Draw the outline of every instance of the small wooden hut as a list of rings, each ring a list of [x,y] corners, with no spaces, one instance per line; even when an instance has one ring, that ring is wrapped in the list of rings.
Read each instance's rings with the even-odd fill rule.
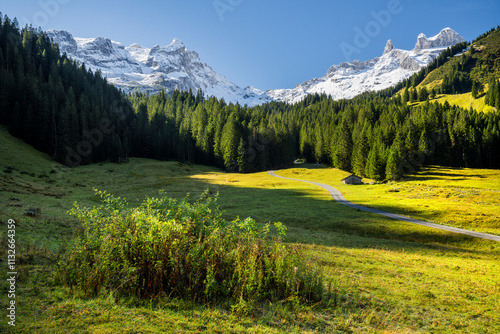
[[[345,184],[354,185],[359,185],[363,184],[362,179],[362,178],[356,175],[353,174],[343,179],[342,178],[342,182]]]

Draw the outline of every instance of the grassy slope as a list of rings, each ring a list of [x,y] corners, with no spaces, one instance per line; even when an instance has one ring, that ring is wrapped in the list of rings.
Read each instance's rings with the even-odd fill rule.
[[[18,332],[91,332],[95,333],[130,332],[251,332],[266,333],[358,331],[373,332],[411,332],[440,331],[499,332],[500,328],[498,315],[500,311],[500,244],[394,221],[348,208],[334,203],[326,192],[312,185],[272,178],[265,173],[243,175],[223,173],[213,168],[133,158],[127,165],[105,164],[66,169],[9,136],[4,129],[0,127],[0,208],[2,244],[5,244],[6,218],[13,218],[18,220],[18,260],[21,264],[18,285]],[[259,314],[232,313],[222,306],[194,306],[178,301],[164,301],[149,303],[115,299],[107,294],[93,300],[82,300],[52,282],[55,260],[77,224],[65,214],[75,200],[84,205],[95,205],[94,187],[124,196],[132,202],[163,189],[172,197],[184,197],[188,191],[194,197],[205,189],[220,193],[220,202],[228,218],[252,216],[260,222],[281,221],[288,226],[288,241],[302,244],[312,260],[322,265],[327,276],[333,279],[339,297],[337,307],[299,307],[290,312],[279,305],[264,306]],[[450,171],[438,168],[417,175],[407,183],[343,188],[337,183],[345,173],[330,169],[293,169],[279,172],[283,175],[313,179],[337,186],[349,199],[373,206],[380,206],[404,212],[421,210],[421,204],[429,205],[438,202],[433,192],[422,192],[423,198],[412,199],[412,194],[421,193],[423,184],[438,193],[443,189],[449,190],[453,195],[437,197],[449,206],[442,209],[443,214],[461,202],[456,202],[463,189],[480,191],[486,202],[490,192],[498,191],[498,173],[494,171],[486,176],[485,171],[461,170]],[[41,207],[42,215],[33,219],[23,214],[30,207]],[[479,220],[478,230],[494,231],[494,227]],[[388,187],[400,187],[400,193],[386,193]],[[474,200],[468,204],[471,209],[483,204]],[[498,217],[498,204],[488,202]],[[424,218],[433,217],[431,210],[425,211]],[[404,196],[404,201],[390,202]],[[7,286],[2,282],[2,295]],[[0,330],[6,329],[3,321]],[[3,297],[1,307],[6,305]]]
[[[496,110],[496,108],[485,104],[484,99],[485,101],[485,95],[475,99],[472,97],[471,93],[466,93],[462,94],[452,95],[450,94],[438,95],[436,99],[432,100],[434,102],[438,102],[443,104],[447,101],[450,105],[454,105],[462,108],[467,109],[471,108],[479,112],[492,112]]]

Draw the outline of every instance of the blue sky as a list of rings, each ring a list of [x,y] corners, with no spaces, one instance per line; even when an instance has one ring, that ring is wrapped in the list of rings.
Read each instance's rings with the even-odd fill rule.
[[[170,44],[175,36],[184,41],[188,49],[197,50],[202,60],[231,81],[243,87],[249,85],[261,89],[291,88],[308,79],[324,75],[330,66],[351,59],[365,60],[381,55],[387,39],[391,39],[396,48],[412,49],[419,33],[423,32],[429,37],[449,26],[469,41],[500,23],[500,1],[496,0],[384,0],[380,1],[370,0],[349,1],[331,0],[289,1],[239,0],[144,0],[140,1],[72,0],[35,0],[9,1],[3,0],[0,4],[0,11],[10,17],[17,17],[21,24],[28,22],[43,29],[60,29],[69,31],[76,37],[107,37],[127,45],[137,43],[147,47]]]

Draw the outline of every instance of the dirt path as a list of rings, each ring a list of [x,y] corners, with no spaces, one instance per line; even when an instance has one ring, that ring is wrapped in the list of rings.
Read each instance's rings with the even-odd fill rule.
[[[410,218],[400,215],[378,210],[363,206],[352,203],[346,200],[338,190],[329,185],[311,181],[289,178],[277,175],[274,171],[269,171],[268,174],[274,177],[316,185],[328,191],[335,201],[352,208],[385,216],[394,219],[408,222],[424,226],[435,228],[446,231],[468,235],[474,237],[500,242],[500,236],[498,236],[457,228],[423,221]]]

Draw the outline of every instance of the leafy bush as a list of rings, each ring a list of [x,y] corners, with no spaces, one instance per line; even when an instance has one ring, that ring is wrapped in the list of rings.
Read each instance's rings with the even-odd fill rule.
[[[223,219],[216,198],[210,198],[206,193],[192,204],[163,196],[156,198],[147,198],[139,207],[131,208],[126,201],[103,192],[98,192],[102,202],[102,206],[91,208],[81,208],[76,204],[69,214],[76,215],[83,224],[83,234],[77,237],[61,261],[57,274],[58,282],[83,291],[88,296],[96,295],[103,289],[123,295],[130,295],[146,298],[168,296],[200,302],[227,300],[239,301],[277,300],[293,297],[308,301],[319,301],[323,294],[323,280],[319,269],[310,267],[295,247],[285,246],[281,239],[287,229],[280,223],[275,223],[273,232],[269,224],[259,229],[255,221],[250,218],[228,222]]]

